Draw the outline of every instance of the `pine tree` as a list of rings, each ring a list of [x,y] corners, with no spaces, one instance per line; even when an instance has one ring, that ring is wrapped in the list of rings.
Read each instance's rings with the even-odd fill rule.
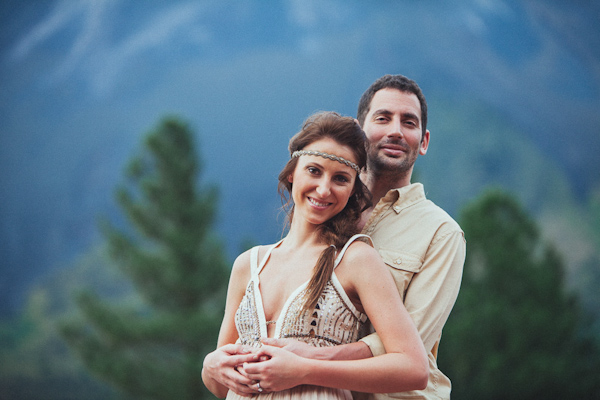
[[[201,381],[201,368],[204,355],[215,348],[218,329],[222,318],[224,293],[228,272],[222,249],[212,230],[215,215],[216,191],[213,187],[196,189],[200,169],[190,128],[175,118],[162,120],[157,129],[148,134],[142,153],[131,161],[127,173],[130,184],[117,190],[117,200],[134,229],[118,230],[112,223],[104,222],[102,227],[112,259],[128,279],[141,299],[142,306],[110,303],[90,292],[79,295],[78,304],[83,318],[63,323],[62,332],[69,345],[74,348],[91,371],[135,399],[195,399],[211,398]]]
[[[563,279],[563,262],[553,247],[543,241],[535,224],[524,212],[514,198],[503,192],[493,190],[486,193],[463,210],[461,222],[467,241],[467,256],[461,289],[457,302],[445,328],[439,358],[441,369],[446,372],[453,382],[453,399],[536,399],[597,398],[600,388],[597,373],[600,363],[600,354],[596,343],[586,336],[585,320],[576,298],[566,291]]]

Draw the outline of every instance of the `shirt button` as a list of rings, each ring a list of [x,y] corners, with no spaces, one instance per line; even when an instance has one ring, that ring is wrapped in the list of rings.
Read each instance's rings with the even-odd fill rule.
[[[400,207],[399,206],[395,206],[394,209],[396,212],[400,212]]]
[[[401,264],[402,262],[402,260],[403,259],[399,258],[394,261],[396,265],[397,264]]]

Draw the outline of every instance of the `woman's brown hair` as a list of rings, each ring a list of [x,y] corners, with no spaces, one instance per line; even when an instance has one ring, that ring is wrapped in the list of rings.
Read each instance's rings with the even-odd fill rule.
[[[332,275],[337,249],[342,249],[348,239],[358,232],[358,224],[362,211],[371,206],[371,194],[357,175],[354,187],[354,192],[341,212],[319,226],[319,236],[324,243],[332,245],[323,250],[316,264],[313,275],[308,285],[303,310],[312,310],[316,305],[319,297]],[[329,137],[341,145],[347,145],[354,154],[356,163],[361,169],[365,169],[367,157],[365,145],[366,137],[363,131],[352,117],[344,117],[334,112],[319,112],[309,117],[304,123],[301,131],[292,137],[289,144],[290,155],[318,140]],[[291,200],[292,183],[287,178],[293,174],[299,159],[293,156],[279,174],[279,190],[290,225],[293,218],[294,206]]]

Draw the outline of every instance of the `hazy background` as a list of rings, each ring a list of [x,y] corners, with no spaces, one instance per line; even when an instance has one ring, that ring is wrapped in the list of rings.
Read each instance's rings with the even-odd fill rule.
[[[577,289],[577,269],[599,253],[593,238],[595,219],[591,211],[600,201],[600,3],[593,1],[519,1],[467,0],[452,2],[430,1],[206,1],[31,1],[3,0],[0,9],[0,316],[18,315],[32,284],[48,279],[101,242],[96,223],[98,215],[116,218],[119,214],[112,195],[128,159],[134,154],[144,135],[166,114],[181,116],[196,132],[205,169],[203,179],[220,186],[219,229],[232,261],[245,238],[262,243],[278,240],[282,229],[275,178],[288,157],[287,142],[308,115],[317,110],[333,110],[355,116],[357,100],[370,83],[385,73],[408,75],[420,84],[430,103],[430,152],[417,161],[418,179],[424,183],[429,197],[456,216],[461,206],[489,185],[499,185],[515,193],[566,257],[569,283]]]
[[[548,242],[557,247],[564,262],[564,284],[576,296],[587,313],[572,312],[574,333],[588,333],[587,317],[595,340],[600,338],[600,37],[600,2],[536,0],[386,1],[302,0],[276,1],[246,0],[185,1],[67,0],[41,1],[0,0],[0,398],[121,399],[123,394],[90,374],[57,330],[57,323],[76,314],[73,295],[85,287],[125,304],[140,302],[128,281],[111,269],[98,228],[98,217],[106,217],[125,230],[128,225],[114,198],[116,186],[126,183],[123,173],[128,161],[139,153],[143,139],[168,114],[187,122],[194,131],[204,168],[201,181],[220,188],[217,229],[230,261],[249,243],[269,243],[280,239],[283,219],[276,189],[278,173],[288,159],[287,143],[308,115],[319,110],[334,110],[354,117],[359,96],[374,80],[387,73],[403,74],[418,81],[428,99],[431,139],[428,154],[417,161],[415,180],[423,182],[428,196],[460,221],[461,210],[490,186],[498,186],[518,199]],[[498,377],[496,391],[485,382],[481,393],[502,393],[520,386],[503,384],[513,375],[532,388],[530,370],[559,370],[565,362],[576,375],[598,354],[585,350],[579,358],[560,336],[565,309],[550,312],[548,335],[519,331],[511,345],[539,342],[547,347],[514,355],[500,347],[480,364],[462,365],[485,374],[497,359],[494,354],[516,358]],[[508,308],[508,320],[538,321],[549,310],[536,304],[531,283],[516,297],[510,282],[502,293],[518,303]],[[453,369],[458,391],[478,393],[469,374],[461,385],[460,368]],[[456,307],[454,316],[462,332],[473,313]],[[453,336],[450,322],[445,329],[446,351],[469,335]],[[556,397],[551,384],[568,387],[547,373],[545,387]],[[486,328],[504,334],[501,317]],[[459,357],[447,357],[440,364],[453,366]],[[478,347],[470,345],[453,350],[465,353]],[[198,335],[203,345],[212,346],[206,335]],[[529,283],[548,278],[523,270],[534,275]],[[518,253],[507,247],[505,260]],[[594,381],[581,372],[581,382]]]

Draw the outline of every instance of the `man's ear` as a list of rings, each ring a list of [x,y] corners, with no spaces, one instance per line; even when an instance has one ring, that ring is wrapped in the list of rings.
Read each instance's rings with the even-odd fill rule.
[[[428,130],[426,130],[421,141],[419,149],[419,154],[421,155],[425,155],[427,151],[429,143],[430,137],[430,131]]]

